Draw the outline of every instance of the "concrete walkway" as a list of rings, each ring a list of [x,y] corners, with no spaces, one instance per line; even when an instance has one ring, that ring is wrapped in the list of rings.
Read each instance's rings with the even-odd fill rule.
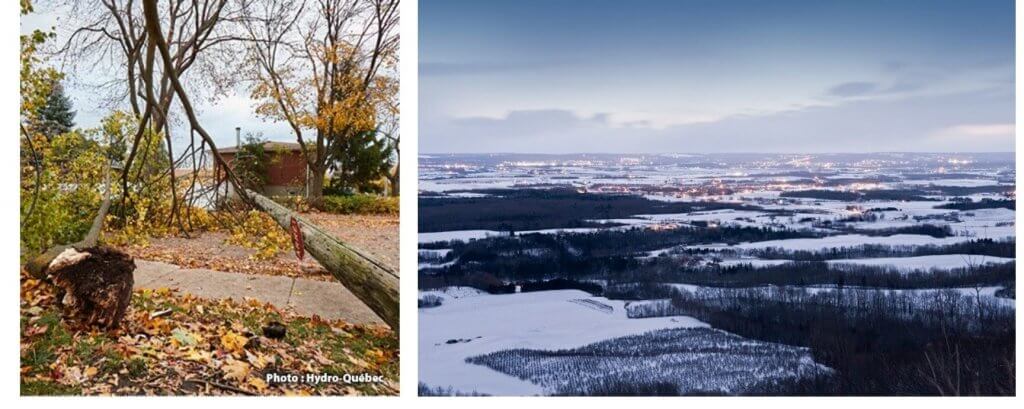
[[[134,273],[135,289],[175,288],[183,292],[207,299],[219,299],[230,298],[240,301],[247,297],[270,303],[281,309],[289,309],[297,314],[305,316],[318,315],[327,319],[338,319],[357,324],[384,324],[375,314],[340,283],[319,281],[301,278],[220,272],[206,269],[189,269],[166,263],[135,259],[137,268]]]

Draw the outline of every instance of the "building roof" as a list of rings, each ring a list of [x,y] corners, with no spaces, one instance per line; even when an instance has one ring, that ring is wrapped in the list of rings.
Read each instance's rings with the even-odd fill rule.
[[[277,151],[281,150],[288,151],[301,151],[301,145],[293,142],[281,142],[269,141],[262,144],[265,151]],[[238,151],[238,147],[233,146],[229,147],[217,149],[219,153],[234,153]]]

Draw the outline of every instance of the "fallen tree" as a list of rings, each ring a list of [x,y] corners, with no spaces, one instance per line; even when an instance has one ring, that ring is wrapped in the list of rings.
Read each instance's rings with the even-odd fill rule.
[[[145,102],[138,128],[135,132],[133,147],[121,174],[122,190],[119,195],[123,210],[129,189],[126,183],[134,156],[134,149],[148,130],[160,132],[149,120],[154,117],[167,118],[155,92],[154,68],[161,67],[165,76],[159,84],[167,87],[168,95],[176,96],[191,132],[198,135],[212,155],[214,164],[225,172],[226,180],[244,203],[268,213],[285,228],[295,219],[309,253],[393,329],[398,331],[398,274],[364,253],[341,242],[273,201],[243,189],[232,169],[220,154],[211,136],[200,123],[174,65],[174,58],[162,31],[156,0],[142,0],[142,14],[145,30],[144,42],[139,45],[139,59],[146,59],[140,77],[141,88],[138,92]],[[80,242],[52,247],[29,262],[25,268],[34,277],[51,282],[63,290],[62,302],[67,313],[92,325],[107,328],[117,327],[130,301],[135,265],[131,257],[115,249],[98,245],[99,236],[111,207],[111,172],[108,164],[105,185],[105,197],[88,233]],[[209,18],[197,23],[197,32],[205,32],[220,19],[220,7],[211,10]],[[174,190],[174,163],[169,135],[165,134],[172,166],[168,172],[171,182],[172,209],[177,209],[177,194]]]
[[[340,241],[292,211],[268,198],[248,190],[248,195],[259,209],[267,213],[284,229],[290,229],[292,219],[296,220],[301,232],[304,249],[337,279],[393,329],[397,332],[399,328],[399,279],[398,274],[374,258],[355,248]]]
[[[104,184],[104,199],[86,236],[78,242],[54,246],[29,261],[25,267],[31,276],[52,282],[63,290],[62,304],[70,317],[101,328],[115,328],[122,318],[130,300],[135,264],[130,256],[118,250],[98,245],[98,240],[112,203],[111,168],[108,160]],[[120,198],[123,207],[128,195],[127,181],[135,150],[150,123],[149,119],[154,115],[166,116],[165,112],[154,112],[160,106],[152,91],[154,86],[153,69],[158,54],[173,90],[185,112],[190,126],[209,147],[216,164],[224,168],[227,180],[240,194],[241,199],[247,203],[251,202],[232,171],[218,151],[210,135],[199,124],[190,101],[175,71],[166,41],[160,29],[160,21],[155,0],[143,1],[146,35],[146,57],[148,63],[142,75],[146,105],[134,138],[133,149],[121,173],[122,187]],[[172,200],[176,200],[176,194],[173,190],[173,156],[168,174],[171,178]],[[219,18],[219,7],[210,19],[202,24],[214,24]]]

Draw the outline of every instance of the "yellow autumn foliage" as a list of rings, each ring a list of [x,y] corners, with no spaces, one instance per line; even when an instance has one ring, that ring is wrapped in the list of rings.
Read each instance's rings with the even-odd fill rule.
[[[226,242],[255,250],[257,251],[250,257],[257,260],[265,260],[275,257],[278,253],[292,248],[290,236],[269,216],[254,209],[246,213],[242,222],[229,227],[229,236]]]
[[[227,331],[220,337],[221,345],[225,351],[240,354],[244,353],[245,344],[248,342],[247,338],[237,333],[231,331]]]

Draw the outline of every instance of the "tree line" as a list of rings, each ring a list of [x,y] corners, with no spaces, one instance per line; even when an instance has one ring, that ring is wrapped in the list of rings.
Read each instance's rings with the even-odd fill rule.
[[[816,361],[836,370],[836,376],[825,379],[806,379],[778,386],[777,392],[782,394],[839,395],[1012,395],[1015,390],[1015,308],[982,302],[954,292],[935,292],[920,299],[905,295],[876,292],[859,294],[851,290],[835,295],[807,296],[776,289],[747,289],[730,294],[677,292],[672,296],[668,314],[692,316],[717,328],[757,340],[809,347]]]

